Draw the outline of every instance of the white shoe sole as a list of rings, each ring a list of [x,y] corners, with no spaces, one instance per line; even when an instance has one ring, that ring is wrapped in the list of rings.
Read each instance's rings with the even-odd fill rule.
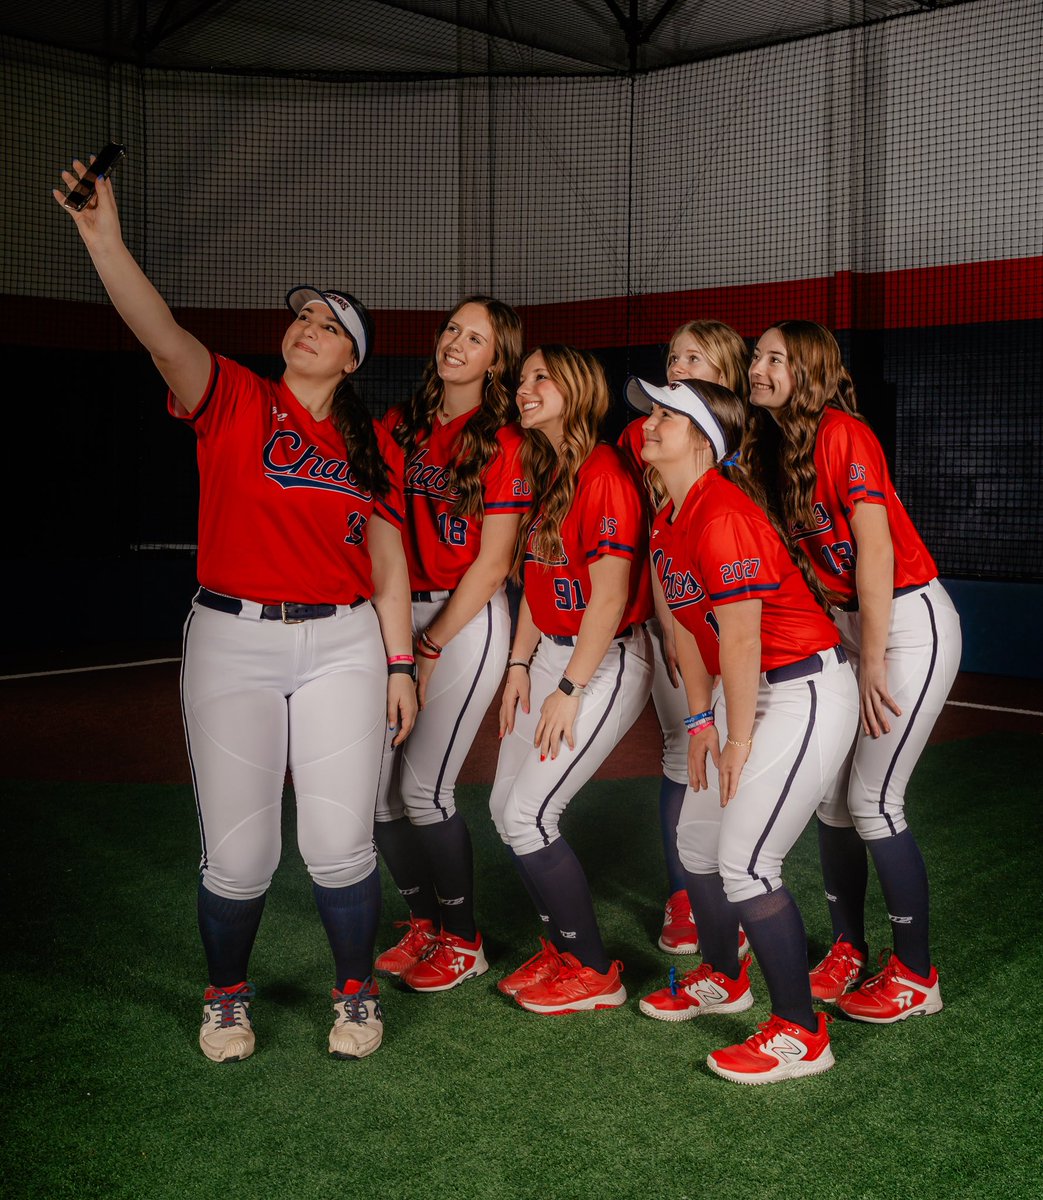
[[[627,998],[626,988],[622,986],[615,992],[570,1002],[566,1004],[549,1006],[530,1003],[516,995],[514,1000],[525,1010],[538,1015],[561,1015],[586,1011],[616,1008],[624,1004]]]
[[[698,953],[699,947],[699,941],[691,942],[684,942],[674,946],[666,944],[660,936],[657,944],[661,951],[669,954],[678,955],[686,955]]]
[[[821,1074],[832,1068],[836,1064],[831,1049],[828,1045],[821,1055],[813,1061],[803,1060],[788,1064],[781,1064],[767,1072],[755,1075],[730,1071],[717,1065],[712,1056],[707,1056],[707,1066],[718,1076],[741,1085],[756,1086]]]
[[[751,990],[735,1000],[727,1003],[704,1005],[694,1005],[687,1009],[671,1011],[660,1010],[649,1004],[643,998],[639,1003],[639,1010],[645,1015],[654,1019],[674,1022],[687,1021],[702,1015],[727,1014],[746,1011],[754,1005],[754,998]]]

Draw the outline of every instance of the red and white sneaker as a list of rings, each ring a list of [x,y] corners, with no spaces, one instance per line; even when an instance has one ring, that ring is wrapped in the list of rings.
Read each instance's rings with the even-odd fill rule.
[[[611,963],[608,971],[603,974],[583,965],[571,954],[566,952],[560,955],[559,969],[553,977],[533,985],[515,994],[515,1001],[529,1012],[546,1015],[555,1015],[619,1007],[626,1002],[627,994],[620,978],[622,963],[615,961]]]
[[[436,933],[432,921],[410,915],[409,920],[396,922],[394,926],[406,928],[406,932],[395,945],[382,953],[375,959],[374,972],[386,976],[397,978],[409,967],[416,963],[430,947],[435,939]]]
[[[561,962],[560,953],[547,939],[540,938],[541,949],[512,973],[497,982],[497,989],[506,996],[513,997],[520,991],[534,984],[547,981],[559,972]]]
[[[694,921],[689,898],[686,890],[682,889],[672,894],[668,899],[665,906],[662,930],[658,942],[659,948],[668,953],[677,955],[697,953],[700,945],[697,925]],[[745,933],[740,926],[738,954],[741,958],[749,953],[750,947]]]
[[[647,996],[639,1002],[639,1010],[649,1017],[669,1021],[684,1021],[708,1013],[736,1013],[749,1009],[754,1002],[748,976],[749,960],[745,959],[740,962],[739,978],[733,981],[706,962],[677,981],[672,967],[670,985]]]
[[[826,1014],[818,1013],[818,1028],[814,1033],[773,1015],[758,1027],[758,1031],[744,1042],[712,1052],[707,1059],[707,1065],[718,1075],[742,1085],[758,1085],[822,1073],[830,1069],[835,1062],[829,1043]]]
[[[893,1023],[913,1016],[930,1015],[939,1012],[943,1007],[936,968],[932,965],[929,977],[924,978],[908,970],[892,952],[882,971],[864,982],[858,989],[840,997],[837,1002],[838,1007],[850,1018],[871,1023]]]
[[[690,902],[687,892],[683,889],[673,893],[667,900],[665,905],[662,929],[658,941],[659,948],[670,954],[693,954],[698,952],[699,946],[698,930],[693,918]]]
[[[810,984],[812,996],[816,999],[833,1003],[856,986],[865,968],[865,955],[855,949],[851,943],[838,938],[825,956],[810,972]]]
[[[434,938],[421,958],[402,972],[399,978],[408,987],[417,992],[436,992],[448,990],[467,980],[483,975],[489,969],[484,953],[482,937],[479,932],[473,942],[443,931]]]

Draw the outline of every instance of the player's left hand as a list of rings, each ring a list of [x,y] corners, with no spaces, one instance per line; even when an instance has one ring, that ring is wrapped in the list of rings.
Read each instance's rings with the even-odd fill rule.
[[[424,655],[417,655],[416,659],[417,671],[417,681],[416,690],[419,709],[423,710],[426,703],[426,695],[430,680],[438,662],[438,658],[431,658]]]
[[[874,739],[890,732],[890,723],[887,715],[888,710],[896,716],[902,716],[901,709],[888,691],[886,669],[886,662],[870,663],[863,659],[859,668],[859,682],[861,721],[863,732]]]
[[[540,750],[541,762],[549,756],[552,760],[557,758],[563,736],[570,749],[575,748],[573,725],[580,706],[580,695],[567,696],[556,687],[544,701],[541,707],[541,716],[535,732],[534,746]]]
[[[418,709],[416,688],[409,676],[403,673],[388,675],[387,696],[387,717],[389,730],[398,730],[391,744],[397,746],[403,743],[414,726]]]
[[[736,746],[732,741],[726,741],[718,761],[718,769],[720,789],[720,805],[723,809],[736,796],[742,771],[750,755],[751,747],[745,746]]]

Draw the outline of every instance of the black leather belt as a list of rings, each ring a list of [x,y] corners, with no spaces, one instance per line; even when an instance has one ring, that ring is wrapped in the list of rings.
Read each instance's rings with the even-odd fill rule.
[[[555,645],[573,647],[576,643],[576,638],[572,636],[555,635],[545,634],[544,636]],[[634,634],[635,626],[632,624],[627,626],[613,637],[612,641],[622,640]]]
[[[801,679],[822,673],[823,667],[821,655],[817,653],[798,661],[775,668],[765,672],[765,678],[769,684],[774,684]],[[839,664],[847,661],[847,656],[841,645],[832,648]]]
[[[894,590],[892,594],[892,598],[896,598],[920,591],[928,587],[928,582],[923,584],[909,585]],[[859,611],[859,599],[856,597],[851,600],[843,604],[838,606],[843,612],[855,612]]]
[[[286,624],[302,623],[309,620],[325,618],[335,615],[339,605],[330,603],[312,604],[285,601],[279,604],[259,606],[258,619],[280,621]],[[240,615],[243,610],[243,600],[213,592],[201,586],[195,598],[197,603],[210,609],[233,615]],[[353,609],[366,602],[364,598],[359,598],[344,607]]]
[[[415,591],[411,593],[411,601],[414,603],[426,603],[442,601],[448,599],[452,594],[452,590],[435,590],[431,591]]]

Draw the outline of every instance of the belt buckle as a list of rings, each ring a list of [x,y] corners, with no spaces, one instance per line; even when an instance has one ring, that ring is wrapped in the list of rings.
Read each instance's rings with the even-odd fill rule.
[[[282,623],[289,625],[299,624],[304,623],[305,618],[292,618],[287,615],[287,604],[293,604],[298,607],[294,602],[289,602],[283,601],[280,605]]]

